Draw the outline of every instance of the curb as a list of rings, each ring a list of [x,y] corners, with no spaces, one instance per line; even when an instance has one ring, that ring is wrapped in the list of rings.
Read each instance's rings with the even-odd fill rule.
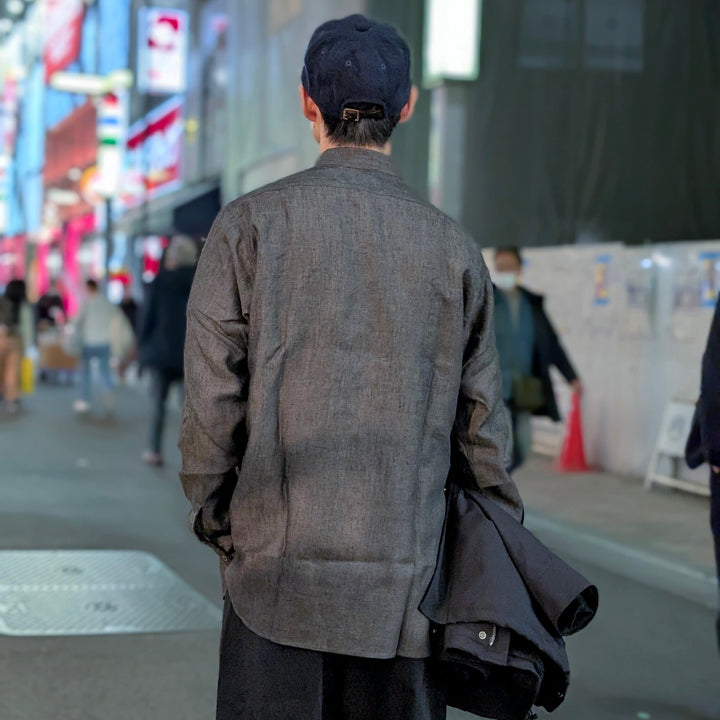
[[[718,611],[718,582],[712,572],[686,565],[659,555],[625,545],[572,527],[528,511],[525,518],[525,526],[553,550],[562,556],[567,556],[590,564],[612,573],[679,597],[714,611]]]

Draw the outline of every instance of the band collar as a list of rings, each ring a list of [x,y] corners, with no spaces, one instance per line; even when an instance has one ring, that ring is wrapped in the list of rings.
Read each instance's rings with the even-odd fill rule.
[[[349,167],[358,169],[396,174],[391,158],[381,152],[357,147],[333,147],[322,153],[317,162],[315,167]]]

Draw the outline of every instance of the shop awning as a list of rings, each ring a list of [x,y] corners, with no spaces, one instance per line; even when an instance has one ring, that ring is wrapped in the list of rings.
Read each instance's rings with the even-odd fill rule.
[[[219,178],[213,178],[205,181],[186,186],[170,194],[156,198],[149,202],[126,211],[116,223],[117,230],[132,236],[169,235],[176,233],[183,233],[191,235],[206,235],[220,209],[220,187]]]

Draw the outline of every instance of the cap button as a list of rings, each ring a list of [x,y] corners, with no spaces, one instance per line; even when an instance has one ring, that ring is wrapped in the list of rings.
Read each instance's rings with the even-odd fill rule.
[[[370,25],[367,21],[363,22],[362,21],[357,23],[356,22],[355,29],[356,31],[361,32],[365,32],[369,30],[371,26]]]

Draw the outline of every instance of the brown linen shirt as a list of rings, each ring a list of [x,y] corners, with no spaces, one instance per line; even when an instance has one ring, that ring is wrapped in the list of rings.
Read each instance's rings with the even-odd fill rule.
[[[464,456],[478,484],[517,518],[523,514],[520,499],[504,468],[508,430],[493,330],[493,292],[479,246],[448,217],[415,196],[393,171],[390,158],[370,150],[339,148],[324,152],[315,167],[244,196],[223,209],[214,224],[201,257],[189,303],[185,363],[187,396],[180,442],[183,458],[182,483],[193,509],[193,531],[226,558],[225,582],[235,611],[253,632],[276,643],[348,655],[380,658],[428,656],[429,625],[417,608],[434,570],[444,515],[444,488],[453,451]]]

